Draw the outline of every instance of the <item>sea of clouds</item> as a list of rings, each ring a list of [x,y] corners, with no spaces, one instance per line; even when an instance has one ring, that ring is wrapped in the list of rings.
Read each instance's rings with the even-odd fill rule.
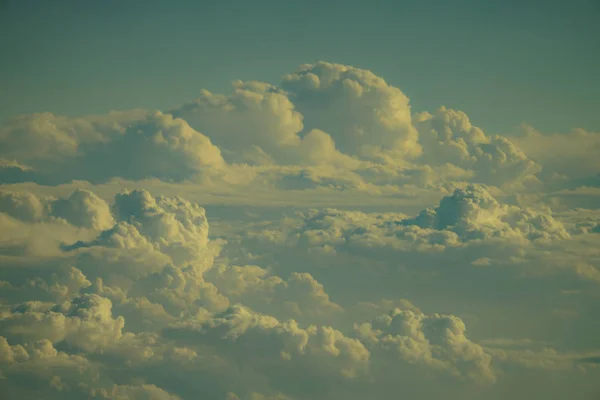
[[[600,394],[600,134],[577,129],[567,133],[543,133],[525,124],[501,136],[475,127],[464,112],[443,107],[429,112],[414,112],[405,93],[369,71],[320,61],[285,76],[279,86],[253,81],[235,81],[230,95],[201,91],[197,100],[166,110],[125,110],[104,115],[69,117],[45,113],[17,116],[0,125],[0,390],[7,399],[204,399],[213,400],[504,399],[593,400]]]

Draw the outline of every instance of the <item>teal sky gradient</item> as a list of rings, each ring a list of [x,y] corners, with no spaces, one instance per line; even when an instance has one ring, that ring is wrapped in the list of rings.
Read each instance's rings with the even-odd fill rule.
[[[69,115],[90,114],[137,107],[165,109],[195,98],[202,87],[217,92],[229,92],[232,79],[259,80],[276,83],[283,74],[294,71],[300,64],[324,60],[369,69],[409,95],[414,111],[431,110],[443,105],[465,111],[475,123],[490,132],[506,132],[524,121],[543,131],[562,132],[574,127],[600,132],[600,4],[597,0],[555,1],[349,1],[143,1],[63,1],[5,0],[0,5],[0,120],[17,114],[46,111]]]

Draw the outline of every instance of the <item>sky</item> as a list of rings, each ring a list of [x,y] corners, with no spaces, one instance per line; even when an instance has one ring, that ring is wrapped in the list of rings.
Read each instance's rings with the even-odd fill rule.
[[[600,140],[599,85],[600,5],[597,1],[424,1],[414,2],[71,1],[4,0],[0,6],[0,392],[7,399],[216,400],[477,400],[600,400]]]
[[[326,60],[370,69],[407,93],[416,111],[432,109],[442,103],[457,109],[466,109],[478,124],[495,133],[507,133],[525,121],[539,128],[563,133],[574,126],[597,131],[600,125],[599,112],[600,84],[597,71],[600,67],[600,5],[596,0],[483,2],[475,0],[435,1],[280,1],[262,0],[253,2],[239,1],[73,1],[48,2],[4,0],[0,13],[0,46],[3,60],[0,70],[0,119],[23,113],[49,111],[71,115],[103,113],[113,109],[141,107],[164,109],[176,105],[182,99],[193,100],[201,88],[224,91],[233,79],[253,79],[277,83],[281,76],[303,63]]]

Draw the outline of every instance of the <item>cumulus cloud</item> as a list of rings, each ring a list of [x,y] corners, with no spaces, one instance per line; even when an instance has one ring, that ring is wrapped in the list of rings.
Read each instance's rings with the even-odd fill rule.
[[[364,293],[350,293],[342,287],[351,284],[352,271],[344,271],[344,279],[330,279],[313,268],[289,270],[276,265],[231,265],[228,251],[214,262],[225,242],[211,240],[205,209],[183,198],[155,196],[144,190],[125,190],[117,193],[111,206],[91,192],[77,191],[61,199],[11,193],[5,195],[5,210],[24,226],[59,223],[96,237],[63,246],[62,256],[30,271],[40,275],[8,275],[0,290],[3,303],[0,324],[5,340],[0,343],[4,377],[14,377],[15,368],[27,368],[27,379],[37,379],[49,398],[87,396],[94,398],[179,398],[210,394],[219,398],[324,398],[372,392],[374,387],[392,388],[396,381],[390,370],[403,374],[402,385],[426,385],[427,380],[446,379],[492,385],[503,376],[496,366],[498,362],[502,371],[522,367],[571,372],[568,354],[488,348],[467,337],[465,321],[452,314],[426,314],[406,300],[381,300],[385,290],[373,299],[366,280],[390,279],[391,275],[362,274]],[[247,239],[297,246],[299,250],[326,262],[360,246],[373,246],[360,240],[376,234],[410,243],[409,230],[422,229],[424,237],[442,232],[456,237],[444,245],[451,247],[487,238],[506,237],[505,230],[527,241],[558,240],[566,229],[557,221],[541,223],[518,207],[503,205],[481,186],[467,186],[442,199],[439,206],[423,213],[434,215],[424,223],[399,213],[368,213],[327,209],[310,211],[300,221],[285,220],[281,228],[252,233]],[[213,385],[179,387],[173,379],[158,378],[157,367],[206,377]],[[70,366],[52,377],[39,372],[50,359]],[[83,365],[90,374],[103,377],[76,383],[74,372]],[[236,376],[236,388],[214,378],[216,373]],[[118,379],[110,371],[114,364],[125,366],[127,379]],[[9,393],[27,393],[27,389],[13,383],[4,386]],[[32,361],[33,349],[48,355],[43,361]],[[557,235],[538,235],[537,231],[553,232]],[[330,289],[342,303],[331,300]],[[566,225],[575,233],[576,221]]]
[[[502,309],[503,323],[491,324],[486,317],[480,316],[482,322],[468,320],[486,335],[512,335],[519,331],[511,321],[516,318],[512,310],[525,302],[546,309],[545,314],[522,310],[530,320],[549,327],[559,324],[559,315],[573,315],[575,309],[587,309],[586,299],[598,291],[597,280],[600,259],[596,250],[598,235],[585,229],[580,230],[572,223],[544,208],[534,209],[504,204],[482,186],[466,186],[441,199],[438,205],[424,210],[414,217],[399,213],[369,213],[336,209],[306,210],[283,220],[248,225],[239,234],[241,246],[254,254],[269,253],[267,260],[275,274],[284,275],[297,270],[307,271],[327,289],[327,294],[352,315],[362,315],[370,318],[391,308],[405,306],[388,302],[387,308],[375,308],[382,299],[407,298],[420,308],[427,304],[438,304],[431,311],[452,314],[458,309],[469,315],[479,315],[489,308]],[[546,340],[561,341],[568,330],[560,332],[532,328]],[[570,299],[549,294],[558,293],[565,288],[581,290],[586,296]],[[537,287],[549,296],[541,298],[531,287]],[[596,325],[590,320],[581,320],[582,325]],[[230,257],[249,258],[239,252]]]
[[[465,189],[456,189],[453,194],[442,199],[438,207],[423,210],[417,217],[400,221],[400,225],[415,226],[427,229],[452,231],[461,238],[468,239],[483,238],[493,236],[508,236],[515,235],[523,237],[529,240],[558,238],[558,239],[570,237],[560,222],[555,221],[549,210],[537,211],[499,204],[493,196],[481,186],[468,185]]]
[[[111,310],[112,306],[110,300],[96,295],[86,295],[74,299],[63,311],[61,305],[54,306],[50,304],[38,302],[27,302],[16,306],[12,309],[4,311],[0,322],[7,337],[22,342],[36,341],[46,339],[54,343],[64,341],[70,345],[89,351],[97,350],[120,338],[124,322],[123,317],[113,318]]]
[[[96,369],[86,358],[76,355],[71,355],[57,350],[49,340],[45,339],[30,343],[11,345],[4,337],[0,337],[0,363],[3,378],[0,384],[4,395],[13,396],[43,396],[50,399],[71,398],[88,394],[84,387],[92,383]]]
[[[193,129],[184,121],[160,112],[137,111],[115,112],[104,116],[75,118],[61,117],[48,113],[28,115],[13,118],[0,127],[1,157],[30,167],[40,175],[42,183],[59,183],[75,179],[101,181],[116,177],[135,179],[154,177],[177,180],[186,179],[208,167],[219,169],[224,163],[218,148],[211,144],[209,139]]]
[[[76,190],[66,199],[61,199],[57,200],[52,203],[52,216],[63,218],[70,223],[75,226],[90,228],[98,230],[103,230],[113,225],[114,222],[107,203],[88,190]]]
[[[323,286],[312,276],[308,273],[292,273],[286,281],[271,274],[266,270],[257,266],[228,266],[222,265],[214,268],[207,272],[206,279],[212,283],[225,295],[232,301],[248,305],[257,310],[278,317],[292,317],[300,321],[312,322],[319,321],[323,322],[330,321],[343,312],[343,308],[337,304],[331,301]]]
[[[492,359],[491,355],[487,354],[482,347],[470,341],[465,335],[466,326],[461,319],[451,315],[440,315],[436,314],[429,316],[409,310],[394,309],[387,315],[378,316],[373,322],[360,324],[356,328],[360,337],[368,344],[369,348],[374,348],[383,353],[391,353],[410,363],[431,365],[434,369],[443,370],[456,375],[472,379],[484,381],[495,381],[495,375],[491,366]]]
[[[31,222],[51,221],[53,219],[62,219],[74,226],[98,230],[102,230],[112,226],[114,222],[107,203],[89,190],[77,189],[67,199],[40,198],[28,192],[10,192],[0,190],[0,211],[22,221]]]
[[[265,184],[281,189],[347,188],[379,191],[375,186],[418,184],[430,185],[455,180],[491,184],[518,190],[537,182],[540,165],[533,161],[519,148],[502,136],[488,136],[472,125],[465,113],[441,107],[432,114],[425,112],[413,114],[405,94],[368,70],[333,63],[320,62],[301,66],[297,71],[284,76],[280,86],[254,81],[233,81],[233,93],[226,95],[202,90],[196,100],[171,109],[167,112],[136,110],[110,113],[106,115],[71,118],[45,113],[21,116],[8,120],[0,129],[2,182],[11,183],[25,180],[48,184],[62,183],[73,179],[100,182],[117,177],[136,180],[152,177],[170,181],[190,180],[225,185]]]
[[[92,254],[96,252],[103,254],[107,251],[123,256],[137,254],[143,258],[154,257],[156,262],[170,262],[180,266],[192,261],[200,266],[210,262],[218,250],[218,244],[209,248],[208,227],[204,209],[197,205],[181,198],[154,197],[145,190],[126,191],[117,194],[112,208],[116,222],[114,226],[101,232],[96,239],[87,242],[81,241],[62,247],[66,250]]]
[[[391,157],[414,156],[419,154],[421,150],[418,144],[418,135],[411,121],[411,115],[408,97],[398,89],[387,84],[385,80],[366,70],[338,64],[319,62],[320,63],[302,65],[298,71],[284,77],[282,87],[291,93],[295,106],[304,117],[306,127],[322,129],[330,134],[342,152],[361,157],[379,159],[387,156]]]
[[[286,165],[293,164],[309,165],[321,163],[343,165],[357,164],[350,158],[337,151],[335,142],[329,134],[318,128],[306,132],[303,136],[299,135],[304,128],[303,117],[296,109],[288,94],[281,89],[265,83],[253,81],[248,82],[236,81],[233,84],[234,92],[228,96],[216,94],[203,90],[200,97],[192,103],[186,104],[177,109],[172,110],[173,115],[186,120],[195,128],[206,133],[216,145],[223,149],[226,158],[232,162],[247,163],[255,165],[282,164]]]
[[[596,394],[600,324],[596,316],[600,293],[600,215],[595,204],[596,134],[577,129],[566,135],[545,135],[526,127],[521,135],[503,136],[486,133],[463,112],[443,107],[431,112],[413,113],[407,95],[366,69],[318,61],[284,76],[278,85],[254,81],[234,81],[231,94],[202,91],[197,99],[165,111],[130,110],[99,116],[67,117],[45,113],[10,118],[0,128],[0,390],[9,398],[94,399],[195,399],[256,400],[397,398],[400,393],[415,399],[512,398],[584,399]]]
[[[598,186],[600,181],[600,164],[597,155],[600,150],[600,134],[577,128],[567,133],[558,133],[546,134],[539,131],[530,125],[524,124],[515,134],[508,136],[508,140],[514,143],[526,152],[530,157],[543,166],[543,179],[557,188],[572,188],[580,186]]]
[[[531,160],[526,153],[503,136],[496,135],[489,137],[479,128],[472,125],[467,115],[463,112],[441,107],[432,114],[426,112],[415,114],[415,124],[419,132],[419,141],[423,148],[422,162],[428,165],[441,165],[448,163],[463,169],[473,171],[472,181],[500,186],[506,183],[529,181],[535,183],[535,174],[541,170],[540,165]]]
[[[0,211],[15,218],[26,221],[34,221],[39,220],[48,214],[48,207],[36,196],[28,192],[24,193],[14,193],[6,191],[0,191]]]
[[[351,379],[368,367],[369,352],[359,340],[347,337],[341,332],[329,326],[310,326],[302,329],[295,320],[279,321],[273,317],[257,313],[243,306],[236,305],[231,307],[222,313],[217,314],[205,321],[191,321],[174,326],[167,331],[167,336],[189,341],[205,341],[228,348],[222,351],[229,353],[231,357],[242,357],[245,362],[251,362],[257,368],[272,368],[274,362],[284,369],[286,364],[279,361],[299,361],[301,369],[318,368],[325,374],[332,374]]]
[[[32,300],[41,301],[51,301],[60,302],[68,300],[78,295],[81,290],[91,286],[91,283],[80,270],[72,266],[67,266],[60,268],[53,268],[50,277],[42,276],[49,274],[38,273],[37,276],[28,276],[23,283],[17,284],[2,280],[0,282],[0,298],[6,301],[28,301]]]
[[[365,248],[380,249],[387,247],[400,249],[418,249],[425,244],[432,250],[442,250],[446,247],[464,247],[467,242],[481,240],[506,239],[507,243],[516,242],[519,246],[525,241],[535,241],[568,239],[570,235],[560,221],[554,219],[549,208],[539,210],[501,204],[483,186],[469,185],[464,188],[455,189],[453,193],[442,198],[438,206],[422,210],[416,217],[409,217],[400,213],[367,213],[334,209],[315,209],[300,213],[294,218],[275,228],[252,230],[245,235],[248,241],[257,245],[270,243],[301,247],[334,254],[336,250],[353,251],[358,246]]]
[[[92,398],[122,400],[136,399],[143,400],[141,399],[169,400],[179,400],[180,396],[173,395],[155,385],[142,384],[137,386],[133,385],[115,385],[109,389],[104,388],[94,389],[91,392]]]

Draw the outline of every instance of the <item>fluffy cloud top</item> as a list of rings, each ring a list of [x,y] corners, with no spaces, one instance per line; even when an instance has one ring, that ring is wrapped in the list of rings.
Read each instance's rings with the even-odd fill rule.
[[[408,98],[398,89],[389,85],[381,78],[369,71],[348,66],[323,62],[302,65],[299,71],[285,76],[282,84],[283,88],[291,93],[296,107],[305,118],[305,124],[309,128],[319,128],[329,133],[341,151],[347,154],[376,159],[387,156],[414,156],[419,154],[421,150],[418,144],[418,134],[411,122],[411,116]]]
[[[284,76],[280,86],[254,81],[233,81],[233,93],[225,95],[202,90],[195,101],[173,108],[167,112],[137,110],[111,113],[107,115],[72,118],[45,113],[21,116],[8,120],[0,129],[0,166],[2,182],[36,181],[47,185],[79,180],[102,182],[116,177],[135,180],[157,178],[168,181],[191,180],[216,184],[219,191],[225,186],[265,185],[279,190],[320,188],[380,191],[395,185],[420,184],[435,185],[457,180],[498,186],[510,191],[526,191],[539,186],[541,178],[564,186],[567,168],[538,152],[540,141],[556,143],[551,150],[557,150],[564,137],[542,135],[531,130],[521,137],[486,135],[480,128],[473,126],[464,112],[441,107],[434,112],[411,113],[408,96],[368,70],[333,63],[320,62],[301,66],[296,72]],[[584,174],[592,184],[598,169],[589,154],[595,145],[594,134],[573,131],[567,148],[570,156],[591,160],[586,165],[595,171]]]
[[[472,125],[467,115],[463,112],[441,107],[433,114],[425,112],[415,115],[415,121],[419,134],[419,141],[424,148],[422,161],[429,165],[441,165],[449,163],[463,169],[474,171],[476,181],[496,185],[501,185],[506,182],[530,179],[542,169],[521,150],[504,137],[498,135],[487,137],[481,129]]]
[[[510,398],[587,399],[597,395],[600,322],[596,317],[600,294],[600,214],[592,202],[598,171],[596,134],[577,130],[565,135],[546,135],[532,130],[508,137],[485,133],[463,112],[442,107],[433,112],[412,113],[407,95],[366,69],[317,61],[283,77],[280,85],[236,80],[229,95],[200,91],[200,98],[167,111],[132,110],[87,117],[66,117],[45,113],[10,118],[0,128],[0,390],[6,398],[95,399],[350,400],[407,397],[418,399]],[[569,207],[575,195],[587,198],[586,209]]]
[[[179,265],[188,261],[201,259],[209,241],[208,236],[208,225],[204,209],[199,206],[181,198],[168,198],[162,197],[154,198],[148,191],[142,190],[122,191],[116,195],[113,211],[117,223],[109,229],[104,230],[96,239],[90,242],[79,242],[69,247],[70,249],[87,248],[98,246],[128,249],[150,247],[169,255],[174,262]]]
[[[543,238],[567,238],[569,235],[560,222],[555,221],[551,214],[547,212],[542,212],[499,204],[493,196],[481,186],[468,185],[465,189],[456,189],[453,194],[442,199],[438,207],[426,209],[414,218],[402,220],[400,224],[409,226],[413,225],[428,229],[453,231],[464,239],[488,237],[492,236],[519,235],[531,240]]]
[[[383,353],[391,352],[410,363],[425,364],[430,365],[436,369],[445,370],[452,374],[483,381],[495,381],[495,376],[491,365],[492,357],[484,351],[482,347],[470,341],[465,335],[465,324],[461,319],[454,316],[440,315],[436,314],[429,316],[409,310],[394,309],[387,315],[378,316],[373,322],[360,324],[356,328],[361,338],[372,347]]]
[[[218,148],[213,145],[208,138],[193,129],[184,121],[159,112],[132,111],[115,113],[100,117],[74,118],[61,117],[48,113],[18,117],[8,121],[0,129],[0,143],[2,157],[30,166],[40,174],[42,182],[56,183],[74,179],[101,181],[114,177],[137,179],[152,177],[178,180],[187,178],[207,167],[220,168],[224,163]]]
[[[65,199],[41,198],[27,192],[10,192],[0,190],[0,211],[22,221],[33,222],[48,221],[54,219],[62,219],[74,226],[99,230],[105,229],[113,225],[114,221],[106,202],[90,191],[82,189],[78,189]]]
[[[124,321],[123,317],[113,318],[111,313],[112,303],[107,299],[93,294],[75,298],[66,310],[61,310],[61,305],[53,306],[38,302],[28,302],[17,306],[10,310],[4,310],[2,318],[2,330],[9,339],[25,342],[36,341],[46,339],[54,343],[64,341],[69,344],[87,351],[93,351],[101,348],[117,340],[121,337]]]
[[[31,227],[42,224],[64,224],[96,234],[96,239],[76,243],[35,269],[41,276],[8,275],[0,287],[0,325],[5,339],[0,340],[0,365],[5,376],[12,377],[19,371],[30,380],[36,379],[49,398],[87,396],[94,398],[184,398],[200,395],[259,398],[270,392],[274,398],[325,398],[355,391],[361,396],[377,387],[394,387],[398,380],[393,371],[406,377],[401,379],[402,385],[419,385],[411,380],[453,380],[468,385],[493,385],[505,369],[560,364],[560,371],[570,371],[569,357],[552,350],[528,354],[515,350],[488,348],[467,337],[465,321],[454,314],[423,313],[406,301],[366,303],[358,296],[340,296],[339,288],[333,292],[344,300],[345,306],[332,300],[325,286],[312,273],[253,265],[230,266],[227,256],[214,263],[222,244],[209,240],[209,226],[203,207],[178,197],[153,196],[146,190],[125,190],[117,193],[111,206],[89,191],[78,190],[65,198],[45,198],[13,192],[4,193],[4,210]],[[523,239],[537,241],[541,231],[550,232],[545,239],[559,239],[566,229],[548,215],[539,221],[519,207],[502,205],[481,186],[467,186],[442,199],[439,205],[411,219],[397,213],[377,214],[331,210],[309,212],[301,228],[288,219],[280,233],[284,244],[294,237],[300,250],[323,258],[350,250],[352,246],[369,246],[366,238],[380,233],[409,242],[409,229],[417,228],[433,238],[436,231],[452,233],[465,242],[476,240],[471,232],[479,232],[484,237],[503,237],[506,231],[518,232]],[[213,386],[197,386],[190,382],[180,388],[174,379],[157,376],[154,371],[168,370],[208,377]],[[58,363],[64,365],[63,372],[48,377],[38,369]],[[236,376],[236,386],[214,379],[215,373]],[[114,365],[125,365],[127,380],[114,375]],[[9,393],[25,393],[23,387],[4,385]],[[87,373],[76,379],[75,370]],[[368,323],[361,316],[373,315]],[[76,265],[65,269],[65,262]],[[378,314],[391,307],[389,314]]]
[[[443,197],[437,207],[423,209],[417,216],[411,218],[399,213],[369,214],[361,212],[332,209],[311,210],[299,214],[282,226],[250,231],[246,236],[254,243],[284,243],[288,245],[311,249],[319,248],[323,251],[331,251],[335,248],[354,250],[358,245],[367,248],[379,248],[389,246],[397,248],[418,248],[422,245],[437,246],[462,247],[466,242],[501,238],[519,243],[538,240],[567,239],[570,235],[560,221],[554,219],[549,209],[532,209],[499,203],[484,187],[477,185],[469,185],[462,189],[458,188],[450,195]]]
[[[234,92],[229,96],[214,94],[204,90],[196,101],[173,110],[173,115],[185,119],[195,128],[206,133],[216,145],[224,149],[225,158],[233,162],[241,162],[259,165],[270,164],[291,164],[312,165],[322,163],[345,165],[357,164],[350,158],[337,151],[335,142],[330,135],[320,129],[313,129],[300,136],[303,127],[303,117],[296,109],[288,93],[271,85],[255,81],[247,82],[237,81],[233,83]]]

